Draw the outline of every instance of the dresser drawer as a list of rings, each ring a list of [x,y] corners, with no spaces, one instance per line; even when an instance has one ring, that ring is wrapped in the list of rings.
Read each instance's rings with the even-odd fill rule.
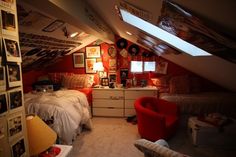
[[[135,99],[129,99],[125,100],[125,108],[132,108],[130,109],[134,108],[134,105]]]
[[[123,91],[119,90],[94,90],[93,93],[93,98],[99,98],[103,99],[103,98],[115,100],[119,99],[123,99],[124,98],[123,93]]]
[[[116,109],[112,108],[93,108],[93,116],[103,116],[118,117],[122,117],[124,116],[123,111],[124,113],[123,109],[119,109],[115,108]]]
[[[132,116],[136,115],[136,113],[135,109],[125,109],[124,113],[125,115],[124,114],[125,117]]]
[[[155,90],[133,90],[131,91],[125,91],[125,99],[136,99],[143,96],[150,96],[157,97],[157,91]]]
[[[124,101],[122,100],[114,100],[100,99],[93,99],[93,107],[109,107],[120,108],[124,108]]]

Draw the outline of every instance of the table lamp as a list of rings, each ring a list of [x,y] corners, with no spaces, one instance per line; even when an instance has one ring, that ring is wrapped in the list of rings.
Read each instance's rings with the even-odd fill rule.
[[[94,62],[93,69],[93,70],[98,72],[99,82],[100,85],[100,81],[101,77],[103,74],[104,69],[103,64],[102,62],[96,62],[95,64]]]
[[[51,128],[36,115],[30,114],[32,115],[27,115],[26,120],[27,129],[28,135],[29,148],[30,156],[36,156],[49,148],[55,143],[57,135]]]

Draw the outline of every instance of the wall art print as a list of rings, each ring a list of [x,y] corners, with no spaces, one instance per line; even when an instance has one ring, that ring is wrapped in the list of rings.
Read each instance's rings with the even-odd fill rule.
[[[16,40],[4,37],[3,39],[5,52],[6,58],[7,61],[10,62],[19,62],[23,61],[21,59],[21,54],[18,41]]]

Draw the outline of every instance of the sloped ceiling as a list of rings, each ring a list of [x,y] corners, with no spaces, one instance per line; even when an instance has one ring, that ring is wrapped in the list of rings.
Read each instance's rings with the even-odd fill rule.
[[[79,0],[72,0],[68,1],[62,0],[36,0],[32,1],[28,0],[21,0],[33,6],[38,10],[56,18],[65,21],[69,24],[74,26],[85,32],[105,41],[111,44],[114,40],[114,33],[141,46],[146,46],[142,43],[138,42],[140,38],[140,30],[129,25],[121,20],[116,8],[122,3],[127,3],[143,11],[148,17],[148,21],[155,25],[157,24],[160,16],[161,16],[162,0],[150,0],[146,1],[126,0],[114,0],[110,1],[106,0],[85,0],[87,1]],[[233,91],[236,91],[236,72],[236,64],[216,56],[204,57],[193,57],[184,53],[168,53],[161,56],[207,79]],[[231,38],[236,39],[236,21],[232,19],[235,17],[236,13],[235,14],[236,3],[232,0],[219,1],[209,0],[190,1],[186,0],[172,0],[177,4],[190,12],[204,21],[210,29],[212,27],[217,31],[223,33]],[[129,35],[124,32],[130,31],[133,35]]]

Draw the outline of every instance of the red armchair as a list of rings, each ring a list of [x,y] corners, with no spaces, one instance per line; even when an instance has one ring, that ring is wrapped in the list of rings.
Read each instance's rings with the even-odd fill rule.
[[[167,139],[171,137],[176,131],[177,129],[179,116],[178,115],[178,109],[176,104],[171,102],[153,97],[141,97],[136,100],[134,104],[137,116],[138,128],[139,133],[141,137],[151,141],[155,141],[159,139]]]

